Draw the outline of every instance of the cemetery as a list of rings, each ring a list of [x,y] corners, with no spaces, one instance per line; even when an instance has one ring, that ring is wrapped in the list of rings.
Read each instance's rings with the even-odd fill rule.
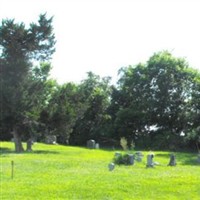
[[[0,199],[5,200],[50,200],[59,199],[81,200],[200,200],[200,128],[199,124],[200,114],[200,72],[189,65],[188,61],[184,57],[177,58],[172,55],[171,51],[165,50],[155,53],[144,63],[139,63],[135,65],[119,66],[118,79],[113,84],[110,76],[102,77],[91,71],[87,72],[86,78],[79,83],[71,82],[60,83],[50,76],[52,67],[51,59],[57,48],[56,44],[57,40],[54,33],[54,16],[49,16],[46,12],[39,15],[38,21],[28,24],[7,18],[3,19],[0,25],[0,92],[1,96],[0,135]],[[81,25],[77,35],[82,41],[86,39],[79,36],[87,26]],[[81,49],[82,54],[90,39],[82,46],[75,46],[71,49]],[[100,48],[95,43],[99,38],[95,36],[94,47]],[[66,69],[65,75],[70,73],[70,65]],[[93,58],[91,54],[87,54],[86,60]],[[109,12],[113,19],[109,20],[109,26],[115,17]],[[87,13],[90,19],[95,13],[94,11],[91,15]],[[84,61],[79,56],[75,60]],[[70,56],[66,54],[66,62]],[[106,42],[102,47],[107,48]],[[78,66],[81,70],[82,63]],[[77,75],[82,71],[77,70]],[[118,41],[114,39],[114,45]],[[117,27],[115,33],[119,32]],[[108,31],[104,31],[106,36]]]
[[[134,150],[125,152],[122,148],[117,150],[110,150],[102,149],[100,144],[96,146],[95,140],[87,142],[86,147],[78,147],[36,143],[32,146],[34,151],[21,154],[15,153],[12,142],[1,142],[1,195],[2,199],[10,199],[11,196],[15,199],[70,199],[74,200],[81,199],[101,200],[104,199],[145,199],[149,200],[154,199],[193,199],[199,199],[200,191],[200,167],[199,158],[196,153],[191,153],[159,151],[138,151]],[[114,158],[122,158],[127,162],[117,163]]]

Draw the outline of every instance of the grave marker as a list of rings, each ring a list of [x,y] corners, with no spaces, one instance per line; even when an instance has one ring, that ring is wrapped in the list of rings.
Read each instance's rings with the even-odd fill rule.
[[[134,165],[134,155],[132,154],[128,154],[129,159],[129,163],[130,165]]]
[[[153,163],[154,154],[148,154],[147,157],[147,163],[146,167],[154,167],[154,161]]]
[[[176,158],[174,154],[170,154],[170,160],[168,166],[176,166]]]
[[[115,164],[113,163],[111,163],[108,165],[109,171],[113,171],[115,167]]]
[[[87,141],[87,148],[91,149],[95,149],[95,144],[96,146],[95,140],[91,140],[93,139]]]

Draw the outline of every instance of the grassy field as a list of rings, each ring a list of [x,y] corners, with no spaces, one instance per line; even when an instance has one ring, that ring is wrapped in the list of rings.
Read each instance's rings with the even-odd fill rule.
[[[113,171],[108,171],[108,165],[113,159],[115,151],[103,150],[91,150],[83,148],[55,145],[35,144],[33,147],[34,152],[19,154],[14,153],[14,144],[1,141],[0,149],[1,147],[0,173],[1,183],[0,200],[27,200],[31,199],[38,200],[62,199],[77,200],[124,200],[128,199],[145,200],[153,200],[157,199],[162,200],[191,200],[200,199],[200,165],[197,164],[195,154],[187,153],[176,153],[177,163],[177,167],[171,167],[167,166],[169,159],[169,152],[154,152],[155,156],[154,161],[161,163],[154,168],[146,168],[146,156],[149,152],[144,152],[144,158],[142,162],[137,162],[132,166],[116,166]],[[11,177],[11,161],[14,161],[14,178]]]

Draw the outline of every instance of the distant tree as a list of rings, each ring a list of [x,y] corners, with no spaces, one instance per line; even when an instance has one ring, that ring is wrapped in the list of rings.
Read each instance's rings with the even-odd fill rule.
[[[53,90],[46,106],[42,111],[40,115],[40,122],[45,125],[45,128],[48,135],[56,135],[58,138],[58,142],[64,144],[68,144],[69,142],[70,135],[72,132],[75,124],[78,119],[81,118],[82,114],[84,111],[84,105],[81,100],[81,97],[79,91],[79,87],[76,85],[72,83],[67,83],[62,85],[55,84],[54,83]]]
[[[197,148],[197,149],[200,153],[200,127],[199,123],[200,119],[200,72],[197,70],[192,69],[188,69],[187,72],[189,74],[188,79],[188,83],[190,83],[190,86],[188,90],[188,93],[190,93],[190,95],[187,99],[186,104],[187,102],[187,106],[185,110],[185,115],[186,121],[185,126],[185,130],[183,134],[186,142],[190,144],[188,145],[193,149]]]
[[[0,89],[1,97],[0,101],[2,115],[0,119],[1,123],[1,129],[12,132],[15,140],[15,148],[16,152],[21,152],[23,149],[21,139],[26,133],[23,134],[20,127],[25,123],[29,122],[36,117],[37,110],[38,106],[44,103],[44,83],[47,78],[50,68],[50,64],[42,64],[37,67],[34,67],[35,61],[40,62],[48,61],[54,51],[55,38],[53,33],[52,18],[47,19],[45,14],[39,16],[38,23],[31,23],[28,28],[24,23],[15,23],[15,21],[7,19],[2,21],[0,28],[0,47],[1,45],[0,54],[0,77],[1,83]]]
[[[109,83],[110,79],[109,77],[103,78],[102,79],[97,75],[91,72],[88,73],[88,78],[81,83],[79,87],[80,87],[79,93],[80,93],[84,107],[84,113],[77,120],[70,140],[72,144],[81,145],[85,144],[87,140],[92,138],[98,140],[101,136],[105,134],[104,129],[106,123],[109,119],[109,115],[107,113],[107,109],[110,102],[110,87]]]

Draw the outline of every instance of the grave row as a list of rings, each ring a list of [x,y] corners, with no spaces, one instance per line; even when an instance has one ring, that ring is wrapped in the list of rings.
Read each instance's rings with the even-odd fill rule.
[[[112,162],[108,165],[109,171],[110,171],[114,170],[115,166],[115,164],[119,164],[134,165],[135,161],[141,162],[144,155],[143,156],[142,152],[136,152],[134,156],[134,154],[125,154],[124,157],[121,153],[117,152],[116,152],[114,156],[114,158],[115,163]],[[151,153],[147,155],[147,161],[146,166],[147,168],[152,167],[159,164],[160,163],[154,162],[154,155],[155,154]],[[169,166],[176,166],[176,156],[174,154],[170,154],[170,159],[168,165]]]

